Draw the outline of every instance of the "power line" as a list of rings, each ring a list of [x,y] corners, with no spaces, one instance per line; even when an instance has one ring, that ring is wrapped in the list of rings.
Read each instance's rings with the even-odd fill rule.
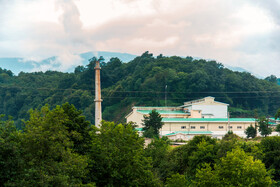
[[[146,93],[165,94],[165,93],[172,94],[248,94],[267,93],[280,93],[280,89],[279,91],[274,90],[268,91],[261,90],[241,91],[208,91],[188,92],[174,92],[168,91],[170,92],[160,91],[147,91],[139,90],[135,91],[127,90],[104,90],[103,88],[102,92],[104,93],[108,92],[113,93]],[[22,89],[39,90],[58,91],[80,91],[78,90],[85,91],[90,91],[94,92],[95,90],[96,89],[74,88],[68,88],[64,89],[60,88],[54,88],[44,87],[36,88],[32,87],[12,86],[0,86],[0,88],[13,89]]]

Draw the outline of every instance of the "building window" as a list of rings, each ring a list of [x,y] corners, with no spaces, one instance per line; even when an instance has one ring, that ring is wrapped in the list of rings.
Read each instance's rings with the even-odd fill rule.
[[[219,129],[223,129],[225,127],[223,126],[219,126]]]
[[[200,126],[200,129],[205,129],[205,126]]]
[[[191,129],[195,129],[195,126],[191,126]]]
[[[228,127],[231,129],[234,127],[230,126]]]
[[[186,126],[181,126],[181,129],[186,129]]]
[[[242,126],[237,126],[237,129],[242,129]]]

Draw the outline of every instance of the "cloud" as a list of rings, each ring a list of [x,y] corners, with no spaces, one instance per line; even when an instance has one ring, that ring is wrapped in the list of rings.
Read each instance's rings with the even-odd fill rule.
[[[78,55],[74,55],[66,51],[67,52],[63,53],[60,55],[51,59],[40,61],[38,63],[38,59],[34,59],[36,60],[36,63],[33,63],[34,68],[31,70],[34,72],[39,71],[43,71],[43,72],[48,70],[63,71],[61,72],[67,71],[73,67],[75,67],[82,64],[83,59]]]
[[[36,66],[37,70],[55,69],[64,70],[79,63],[80,59],[75,54],[90,51],[103,51],[124,52],[136,54],[140,54],[148,50],[156,55],[161,53],[167,55],[194,56],[209,59],[215,59],[220,62],[234,66],[239,66],[265,76],[271,73],[274,66],[278,62],[280,39],[279,29],[280,11],[279,1],[273,0],[264,2],[260,0],[256,1],[230,0],[176,0],[176,4],[170,0],[109,0],[99,1],[53,0],[48,4],[54,4],[47,9],[52,12],[52,19],[44,19],[43,21],[33,20],[34,15],[27,15],[31,10],[32,6],[38,9],[43,0],[31,1],[23,0],[28,8],[24,13],[28,18],[16,27],[11,26],[18,22],[6,18],[16,12],[7,0],[0,1],[0,7],[7,7],[0,17],[0,23],[4,22],[5,27],[0,27],[0,56],[11,55],[41,60],[53,56],[57,56],[56,60],[47,65]],[[21,0],[13,0],[14,4],[18,4]],[[25,7],[19,6],[19,11]],[[275,70],[276,75],[280,76]]]
[[[38,63],[34,64],[35,68],[34,67],[33,71],[44,71],[49,70],[66,71],[71,68],[81,64],[82,60],[79,55],[74,55],[84,50],[88,50],[87,45],[88,47],[87,39],[84,35],[83,25],[80,19],[80,15],[77,7],[74,1],[68,0],[57,0],[55,6],[56,4],[56,10],[61,12],[58,23],[52,22],[43,22],[37,23],[29,27],[25,32],[29,33],[28,37],[25,38],[26,45],[24,50],[26,55],[27,54],[29,55],[24,58],[29,59],[37,59]],[[57,57],[53,60],[49,61],[49,63],[43,63],[44,59],[48,58],[53,56]]]

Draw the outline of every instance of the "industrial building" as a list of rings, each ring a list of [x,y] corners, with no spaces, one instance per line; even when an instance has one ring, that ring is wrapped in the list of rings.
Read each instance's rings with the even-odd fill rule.
[[[254,118],[229,118],[228,113],[228,104],[216,101],[214,97],[209,96],[201,99],[184,102],[183,106],[173,107],[144,107],[136,106],[132,108],[132,112],[126,116],[127,122],[135,122],[139,130],[143,127],[142,122],[144,115],[148,115],[152,110],[155,110],[161,115],[163,124],[162,128],[160,130],[160,135],[167,136],[171,139],[180,139],[187,140],[191,138],[196,135],[208,135],[214,137],[221,138],[230,130],[236,134],[240,136],[245,137],[245,129],[251,125],[255,126],[257,122]]]

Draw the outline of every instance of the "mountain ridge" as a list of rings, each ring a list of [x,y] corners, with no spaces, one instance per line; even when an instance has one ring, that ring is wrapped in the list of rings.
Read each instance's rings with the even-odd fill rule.
[[[0,68],[10,70],[16,75],[21,72],[36,72],[36,69],[41,69],[37,67],[39,67],[43,65],[50,65],[53,60],[54,62],[57,58],[58,57],[54,56],[41,60],[42,61],[28,60],[23,59],[25,58],[17,57],[12,57],[8,58],[6,57],[0,58]],[[133,54],[127,53],[114,52],[104,51],[89,51],[77,55],[81,56],[82,62],[78,65],[85,66],[88,64],[88,60],[94,56],[103,56],[103,57],[107,63],[111,58],[117,57],[118,58],[123,62],[128,62],[132,60],[138,56]],[[225,67],[233,71],[244,72],[248,72],[257,77],[263,79],[263,77],[255,74],[243,68],[226,65],[225,66]],[[77,65],[73,65],[73,66],[62,72],[74,72],[74,70]],[[58,68],[58,64],[52,64],[53,69],[47,69],[44,71],[50,70],[54,71]],[[203,58],[197,57],[191,57],[196,60],[202,59]],[[209,58],[208,61],[212,61]],[[184,58],[186,57],[181,57]]]

